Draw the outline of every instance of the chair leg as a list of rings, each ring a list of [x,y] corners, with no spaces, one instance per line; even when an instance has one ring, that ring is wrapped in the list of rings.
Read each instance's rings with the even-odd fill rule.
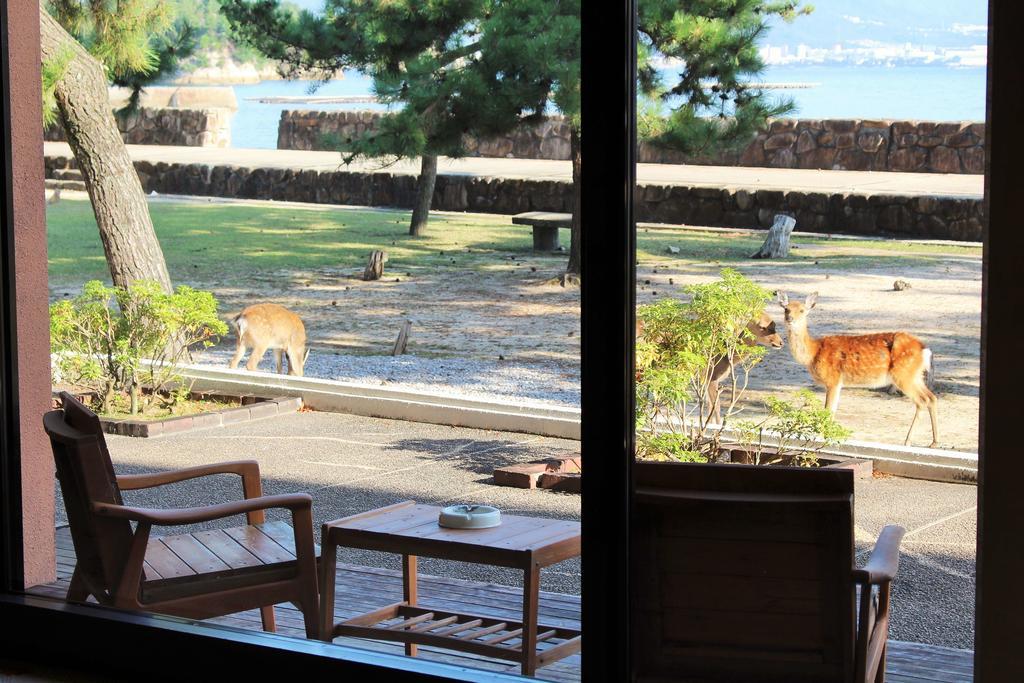
[[[265,606],[260,608],[261,618],[263,630],[267,632],[275,632],[276,630],[275,614],[273,605]]]
[[[876,673],[874,683],[884,683],[885,679],[886,671],[887,643],[882,646],[882,648],[879,657],[878,667]]]
[[[89,590],[84,581],[78,568],[76,567],[71,578],[69,588],[65,599],[70,602],[86,602],[90,594]]]
[[[315,598],[305,602],[301,605],[307,639],[314,640],[319,639],[320,629],[319,600]]]

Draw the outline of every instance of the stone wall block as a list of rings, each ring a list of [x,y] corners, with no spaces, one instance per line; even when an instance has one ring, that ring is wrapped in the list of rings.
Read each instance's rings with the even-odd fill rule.
[[[922,170],[927,161],[928,155],[926,151],[921,149],[907,148],[902,148],[894,151],[888,155],[888,166],[889,170],[894,171],[913,172]]]
[[[745,212],[751,210],[754,206],[754,198],[748,190],[744,189],[740,189],[735,192],[735,197],[734,199],[736,207],[741,211]]]
[[[944,143],[948,146],[954,148],[964,148],[973,146],[978,144],[979,140],[970,129],[970,127],[966,127],[953,134],[946,136]]]
[[[857,146],[864,152],[872,154],[876,152],[886,144],[888,138],[877,131],[862,132],[857,138]]]
[[[843,132],[841,133],[837,133],[835,139],[835,146],[837,149],[844,150],[855,147],[856,139],[855,133],[851,132]]]
[[[779,190],[757,190],[755,193],[756,200],[759,207],[770,209],[777,209],[782,207],[784,203],[785,193]]]
[[[855,171],[863,171],[869,169],[870,164],[868,156],[858,149],[854,148],[847,148],[838,150],[835,159],[835,167],[839,169]]]
[[[773,134],[764,142],[764,149],[769,152],[772,151],[791,148],[797,140],[797,136],[791,132],[785,132],[783,133]],[[774,125],[779,122],[773,122]]]
[[[793,119],[774,119],[769,122],[769,133],[773,135],[783,133],[789,133],[796,129],[797,124],[797,120]]]
[[[857,127],[857,123],[855,120],[837,119],[832,119],[823,121],[825,130],[836,134],[849,133],[853,133]]]
[[[931,150],[929,158],[929,165],[935,172],[944,173],[961,173],[961,167],[960,158],[957,150],[943,146],[938,146]]]
[[[935,135],[946,136],[951,136],[969,128],[970,124],[969,122],[957,122],[946,121],[942,122],[935,122],[933,132]]]
[[[975,146],[960,150],[960,155],[964,171],[973,174],[983,174],[985,170],[985,152],[983,147]]]
[[[775,168],[792,168],[796,167],[797,161],[796,156],[790,148],[782,148],[769,156],[769,166]]]
[[[798,155],[809,152],[815,149],[817,144],[813,133],[809,130],[803,130],[798,137],[795,150]]]
[[[765,166],[767,162],[767,158],[762,144],[756,144],[752,143],[745,148],[740,155],[738,165],[743,166],[750,166],[754,167]]]

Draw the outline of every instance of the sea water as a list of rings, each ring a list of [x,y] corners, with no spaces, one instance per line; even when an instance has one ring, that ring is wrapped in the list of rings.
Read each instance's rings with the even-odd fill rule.
[[[943,66],[780,66],[767,68],[761,78],[764,83],[810,85],[811,87],[785,88],[771,91],[772,96],[790,98],[796,106],[793,116],[804,118],[852,118],[957,121],[983,121],[985,116],[985,90],[986,70],[982,68],[951,68]],[[384,105],[368,103],[260,103],[257,98],[278,96],[301,97],[311,94],[311,88],[315,88],[314,96],[372,96],[372,79],[351,70],[339,79],[320,85],[307,81],[268,81],[257,84],[234,86],[239,108],[231,120],[233,147],[276,149],[278,124],[282,110],[317,109],[323,110],[358,109],[384,110]]]

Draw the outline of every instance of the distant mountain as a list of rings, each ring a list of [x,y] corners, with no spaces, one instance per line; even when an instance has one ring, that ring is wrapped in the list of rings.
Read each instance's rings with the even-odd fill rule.
[[[814,9],[811,15],[799,17],[791,23],[777,22],[762,42],[774,45],[780,44],[796,45],[803,43],[816,48],[830,47],[838,42],[845,47],[864,46],[874,43],[897,44],[909,43],[939,47],[959,47],[986,43],[987,17],[987,0],[821,0],[812,2]]]

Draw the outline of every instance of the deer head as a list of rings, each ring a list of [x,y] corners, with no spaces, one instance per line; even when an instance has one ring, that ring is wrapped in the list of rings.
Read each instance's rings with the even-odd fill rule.
[[[778,292],[778,302],[783,309],[785,322],[790,325],[797,324],[805,320],[808,311],[815,306],[818,294],[817,292],[808,295],[803,303],[797,302],[790,302],[787,295],[783,292]]]
[[[781,349],[784,345],[781,335],[777,332],[774,320],[763,311],[758,319],[750,321],[747,325],[747,330],[752,336],[749,340],[752,346],[759,344],[777,349]]]

